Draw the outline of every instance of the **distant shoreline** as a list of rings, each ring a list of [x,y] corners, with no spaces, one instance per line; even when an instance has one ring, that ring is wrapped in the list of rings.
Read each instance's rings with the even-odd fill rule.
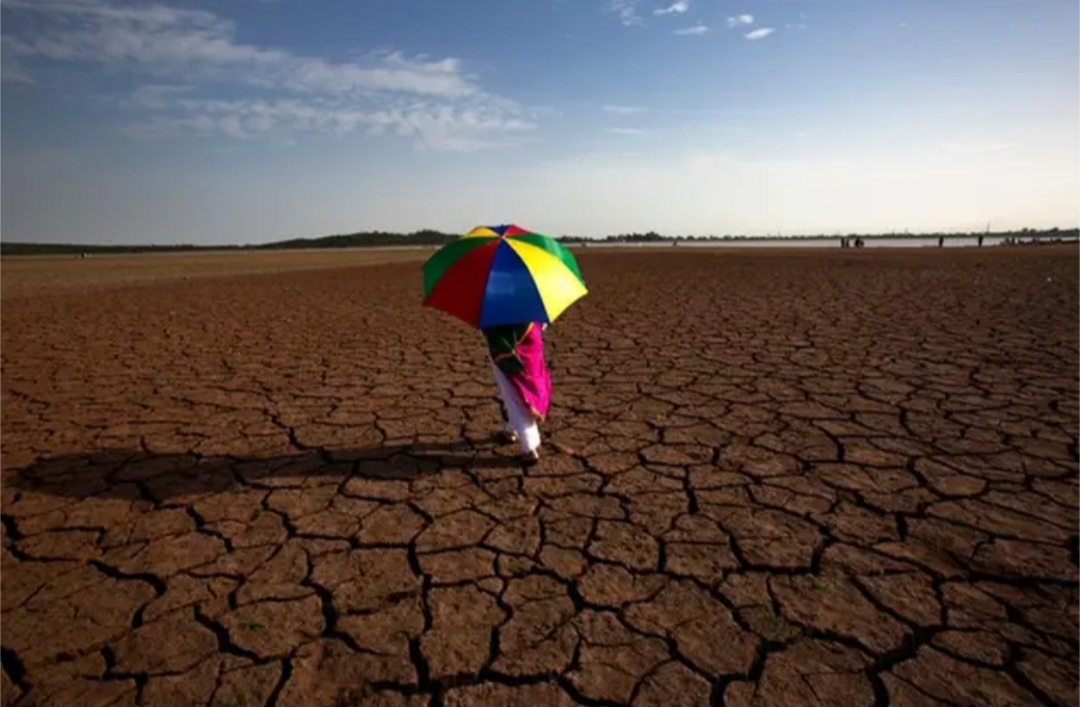
[[[67,243],[59,244],[0,241],[0,257],[55,257],[93,255],[180,254],[203,253],[303,252],[308,251],[373,249],[380,250],[415,250],[434,249],[461,236],[431,230],[407,234],[369,232],[304,239],[294,239],[263,244],[245,245],[107,245]],[[655,233],[613,235],[605,238],[586,238],[570,236],[557,236],[558,240],[569,246],[661,246],[666,245],[719,246],[766,244],[775,246],[783,244],[802,245],[813,243],[834,247],[843,239],[853,242],[860,239],[867,245],[883,241],[893,244],[900,242],[923,243],[940,240],[944,243],[982,239],[989,245],[1031,244],[1044,241],[1071,242],[1080,240],[1080,228],[1066,229],[1053,228],[1044,230],[1024,229],[1019,231],[954,233],[854,234],[787,236],[725,236],[695,237],[667,236]]]

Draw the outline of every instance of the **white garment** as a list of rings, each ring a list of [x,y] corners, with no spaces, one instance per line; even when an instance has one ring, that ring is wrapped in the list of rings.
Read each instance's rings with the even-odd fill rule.
[[[520,399],[512,385],[493,360],[491,364],[495,379],[507,412],[508,421],[507,428],[517,434],[523,453],[528,453],[540,447],[540,434],[537,422],[531,412]]]

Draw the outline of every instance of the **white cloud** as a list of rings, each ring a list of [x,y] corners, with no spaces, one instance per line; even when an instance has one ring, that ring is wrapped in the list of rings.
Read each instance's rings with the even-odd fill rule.
[[[686,13],[690,7],[690,0],[677,0],[666,8],[659,8],[654,10],[654,15],[681,14]]]
[[[396,91],[451,97],[466,96],[479,90],[462,72],[458,59],[449,58],[438,61],[411,60],[392,53],[369,65],[346,62],[333,63],[318,57],[299,56],[287,51],[237,42],[234,23],[206,11],[154,5],[129,7],[110,4],[107,0],[5,0],[5,8],[39,12],[42,20],[54,20],[53,27],[41,27],[21,38],[17,46],[19,56],[66,62],[92,62],[120,68],[145,70],[160,74],[179,74],[208,81],[239,81],[260,86],[322,92]]]
[[[627,115],[643,113],[647,111],[647,108],[636,106],[610,105],[605,105],[601,109],[606,112],[621,115]]]
[[[642,19],[638,13],[639,0],[609,0],[608,7],[608,11],[617,15],[624,26],[639,26],[644,24]]]
[[[772,28],[765,27],[750,31],[743,36],[750,41],[764,39],[776,31]]]
[[[624,127],[610,127],[606,129],[606,131],[613,134],[629,136],[638,135],[642,134],[644,131],[638,128]]]
[[[0,40],[0,80],[16,83],[35,84],[36,82],[23,65],[20,57],[23,47],[16,39],[4,35]]]
[[[747,14],[741,14],[739,15],[727,18],[727,23],[728,27],[735,27],[753,24],[754,20],[753,15]]]
[[[687,36],[700,35],[708,32],[709,28],[701,23],[694,26],[680,29],[674,31],[674,34],[682,36]]]
[[[291,130],[342,135],[361,129],[374,130],[392,125],[394,133],[415,139],[419,144],[436,149],[464,149],[498,143],[498,135],[535,127],[524,110],[513,102],[483,92],[455,58],[407,57],[394,52],[368,57],[366,61],[336,61],[238,41],[236,27],[230,20],[203,10],[155,5],[121,5],[109,0],[5,0],[4,8],[36,15],[20,37],[4,37],[5,75],[14,66],[21,72],[5,79],[27,76],[19,61],[33,65],[55,63],[97,66],[146,82],[121,103],[127,108],[152,114],[131,124],[130,134],[161,136],[183,132],[249,138]],[[239,98],[228,103],[199,97],[200,91],[226,89]],[[187,84],[182,91],[168,83],[177,79]]]
[[[186,97],[184,89],[168,87],[145,87],[131,97],[129,104],[146,109],[146,114],[125,127],[125,131],[132,136],[149,139],[164,139],[183,134],[222,135],[236,139],[285,138],[303,134],[341,137],[356,133],[375,135],[390,134],[413,139],[420,146],[436,150],[467,151],[501,144],[500,136],[533,130],[536,125],[527,119],[509,114],[494,104],[473,103],[467,106],[456,106],[425,99],[412,100],[395,105],[365,108],[336,98],[322,98],[314,100],[281,99],[277,100],[255,99],[222,100]]]
[[[145,84],[137,88],[127,97],[118,101],[119,105],[127,108],[151,110],[166,110],[174,98],[185,93],[189,93],[193,90],[192,86],[160,84]]]

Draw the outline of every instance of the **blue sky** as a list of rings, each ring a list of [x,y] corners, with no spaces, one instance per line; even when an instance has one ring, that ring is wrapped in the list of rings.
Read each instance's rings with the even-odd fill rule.
[[[132,3],[121,0],[4,0],[2,7],[2,238],[9,241],[121,243],[246,243],[371,229],[464,231],[479,223],[514,222],[544,233],[590,235],[649,230],[685,234],[837,232],[1075,226],[1080,218],[1080,4],[1072,0],[910,0],[487,0],[218,0]]]

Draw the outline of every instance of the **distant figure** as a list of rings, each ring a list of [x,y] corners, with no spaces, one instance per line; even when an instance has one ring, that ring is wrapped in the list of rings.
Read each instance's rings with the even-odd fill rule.
[[[938,246],[939,248],[943,247],[944,243],[944,238],[943,236],[939,236],[938,242]]]
[[[857,236],[854,243],[854,247],[859,248],[865,247],[864,246],[864,242],[862,238]]]
[[[978,239],[978,247],[982,247],[983,246],[984,236],[979,234]]]

